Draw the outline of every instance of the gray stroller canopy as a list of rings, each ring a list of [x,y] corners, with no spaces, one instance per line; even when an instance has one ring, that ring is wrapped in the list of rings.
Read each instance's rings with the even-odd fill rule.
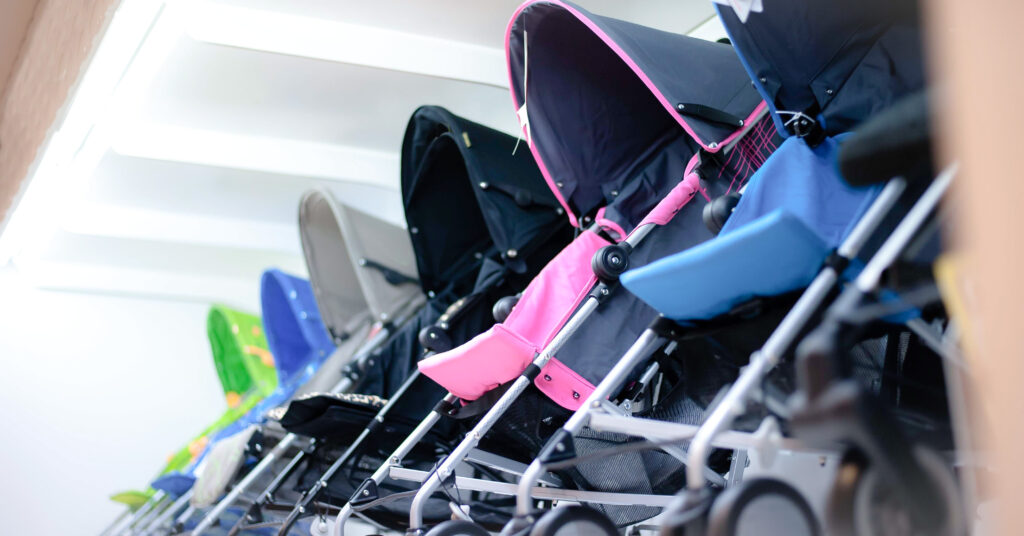
[[[377,319],[389,319],[420,292],[416,275],[416,265],[407,233],[401,228],[338,202],[326,189],[306,192],[300,203],[299,218],[301,239],[312,286],[325,324],[335,339],[344,338],[371,316]]]
[[[574,222],[603,205],[630,203],[621,199],[630,189],[644,189],[637,197],[656,201],[683,176],[682,170],[662,166],[658,177],[641,175],[660,156],[683,165],[697,152],[720,153],[759,114],[761,101],[731,46],[666,32],[592,14],[566,1],[540,1],[525,4],[512,18],[506,38],[512,96],[543,174]],[[634,219],[650,207],[642,203],[638,206],[622,206],[627,219]],[[671,184],[652,184],[670,178]],[[629,185],[635,182],[648,182],[646,186]]]

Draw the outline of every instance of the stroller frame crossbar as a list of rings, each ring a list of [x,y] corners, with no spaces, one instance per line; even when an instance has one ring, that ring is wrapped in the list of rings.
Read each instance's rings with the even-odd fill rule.
[[[467,461],[482,466],[515,476],[521,477],[527,469],[527,465],[502,456],[478,449],[474,449],[467,455]],[[558,487],[562,485],[562,481],[552,474],[549,474],[542,477],[541,482],[545,485],[554,487]]]
[[[605,400],[614,394],[632,371],[650,357],[665,341],[652,326],[644,332],[602,380],[583,406],[571,417],[549,443],[569,441],[586,426],[596,429],[598,422],[604,425],[603,431],[612,431],[634,436],[653,437],[662,431],[661,440],[692,439],[684,462],[688,487],[699,489],[708,481],[720,485],[728,483],[706,465],[712,444],[742,449],[753,448],[763,450],[807,450],[800,443],[782,438],[774,421],[768,421],[754,434],[731,432],[725,443],[713,440],[729,426],[735,416],[743,412],[748,395],[759,388],[760,380],[778,361],[806,322],[820,306],[839,279],[840,274],[835,267],[826,266],[815,278],[759,351],[754,354],[734,385],[701,426],[666,423],[611,414],[605,410]],[[848,260],[856,255],[899,198],[906,186],[902,179],[894,179],[887,184],[835,253]],[[543,453],[532,464],[520,482],[517,497],[516,515],[525,518],[531,514],[532,492],[538,476],[545,470]],[[672,445],[660,449],[669,453]]]
[[[443,481],[455,473],[456,468],[465,461],[469,452],[476,448],[482,438],[501,418],[511,406],[533,381],[533,376],[542,369],[599,306],[603,297],[591,293],[542,351],[536,356],[529,367],[516,379],[508,390],[466,435],[465,439],[445,458],[434,473],[427,478],[413,500],[410,510],[410,533],[423,529],[423,510],[427,499],[441,488]],[[638,227],[622,241],[631,248],[636,247],[658,224],[648,223]],[[596,288],[602,288],[600,282]]]
[[[657,441],[691,441],[696,434],[701,425],[682,424],[643,418],[594,413],[590,418],[589,428],[595,431],[617,433],[638,436]],[[797,453],[832,455],[842,453],[842,447],[838,444],[831,448],[823,448],[819,446],[811,446],[797,439],[783,436],[777,433],[777,427],[768,427],[754,432],[726,431],[716,436],[713,443],[716,448],[757,451],[779,450]]]
[[[271,469],[275,462],[284,456],[301,437],[292,433],[288,433],[261,459],[259,463],[248,472],[200,521],[192,532],[192,536],[198,536],[213,527],[224,512],[240,498],[242,494],[248,490],[258,478]],[[386,341],[397,328],[393,327],[404,323],[405,317],[398,322],[390,326],[386,325],[363,344],[356,353],[352,363],[356,369],[361,369],[367,361],[371,359],[373,350]],[[358,379],[346,374],[331,390],[332,394],[347,392],[355,386]],[[407,311],[415,308],[414,304],[422,302],[423,298],[418,296],[406,307],[402,307]],[[305,456],[302,452],[295,456]],[[267,494],[265,489],[261,496]]]
[[[533,490],[533,496],[539,499],[550,500],[560,500],[578,502],[591,502],[627,506],[666,506],[674,497],[668,495],[603,492],[585,491],[537,486]],[[485,492],[511,496],[517,493],[518,484],[498,482],[491,480],[460,476],[456,476],[454,484],[459,490]],[[399,467],[392,467],[388,475],[394,479],[421,483],[432,476],[432,472],[408,469]]]
[[[161,527],[166,525],[174,517],[176,513],[181,511],[187,505],[195,490],[191,488],[181,495],[169,506],[140,532],[140,536],[146,536],[153,533]]]
[[[749,395],[757,389],[765,375],[773,369],[782,357],[786,348],[790,347],[802,328],[819,308],[839,280],[841,274],[833,266],[827,266],[814,279],[761,348],[751,356],[749,365],[745,367],[736,381],[698,430],[690,447],[690,459],[687,465],[687,486],[692,490],[700,490],[704,484],[704,479],[695,464],[703,464],[709,457],[714,438],[729,428],[735,418],[744,412]],[[856,256],[895,204],[907,186],[903,178],[893,178],[886,185],[837,250],[837,255],[850,260]]]

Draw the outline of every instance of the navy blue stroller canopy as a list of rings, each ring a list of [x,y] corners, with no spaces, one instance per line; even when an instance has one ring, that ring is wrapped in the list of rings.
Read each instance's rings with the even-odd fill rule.
[[[321,319],[312,288],[307,280],[288,274],[276,269],[264,271],[261,281],[261,308],[265,334],[278,371],[280,385],[284,386],[312,375],[316,368],[334,349],[334,345]]]
[[[567,210],[574,225],[600,207],[614,204],[629,223],[634,224],[683,177],[687,163],[700,149],[709,154],[722,152],[760,114],[760,100],[731,46],[662,31],[592,14],[566,1],[526,3],[512,19],[507,37],[511,90],[527,138],[551,188]]]
[[[547,189],[528,150],[516,151],[516,138],[457,116],[440,107],[424,106],[415,111],[408,124],[402,150],[401,178],[406,217],[424,292],[437,294],[449,288],[456,297],[469,294],[475,284],[481,259],[490,259],[519,273],[526,272],[524,260],[560,228],[561,208]]]
[[[751,77],[773,112],[779,131],[790,134],[822,136],[845,132],[905,95],[925,86],[919,16],[917,2],[905,0],[865,0],[857,2],[824,2],[812,0],[773,2],[761,12],[752,12],[744,23],[730,7],[716,6],[729,35]]]

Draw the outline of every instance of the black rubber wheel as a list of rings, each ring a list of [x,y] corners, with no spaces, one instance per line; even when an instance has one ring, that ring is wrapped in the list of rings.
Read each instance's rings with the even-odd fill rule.
[[[530,536],[619,536],[618,530],[609,518],[596,510],[583,506],[574,505],[565,507],[556,508],[541,516],[530,531]]]
[[[705,204],[702,213],[702,218],[707,228],[715,234],[718,234],[738,204],[741,196],[737,193],[734,193],[716,198],[709,203]]]
[[[794,488],[783,481],[771,478],[753,478],[726,489],[715,498],[709,513],[707,536],[820,536],[821,528],[809,502]]]
[[[933,536],[962,536],[967,533],[964,529],[961,499],[955,477],[946,463],[939,454],[930,449],[918,447],[914,450],[915,457],[937,487],[944,504],[933,509],[936,516],[947,516],[938,531],[917,527],[904,502],[865,457],[856,452],[847,453],[840,465],[837,478],[830,493],[826,515],[828,534],[836,536]]]
[[[600,248],[594,255],[592,259],[592,270],[599,280],[606,283],[617,281],[618,277],[628,269],[629,265],[629,252],[627,248],[619,244],[612,244]]]
[[[450,520],[441,523],[427,532],[425,536],[491,536],[489,532],[475,523],[464,520]]]
[[[438,352],[443,352],[452,349],[454,346],[450,337],[446,331],[438,326],[431,325],[423,328],[419,333],[418,337],[420,344],[429,351]]]

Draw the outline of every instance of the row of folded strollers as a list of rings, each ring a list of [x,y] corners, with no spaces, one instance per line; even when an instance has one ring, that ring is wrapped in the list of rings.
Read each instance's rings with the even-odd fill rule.
[[[963,368],[932,268],[942,260],[940,203],[955,171],[933,163],[918,8],[914,2],[883,0],[767,3],[747,11],[716,5],[730,39],[715,43],[606,18],[559,0],[530,0],[514,12],[505,37],[512,103],[523,130],[518,140],[430,105],[419,108],[408,122],[401,155],[401,185],[407,229],[396,228],[316,190],[301,199],[299,222],[310,282],[270,269],[261,284],[262,320],[218,306],[210,310],[209,337],[230,410],[173,458],[147,491],[118,496],[132,505],[106,534],[352,534],[354,523],[420,535],[553,534],[780,535],[962,535],[972,523],[973,481],[960,405]]]

